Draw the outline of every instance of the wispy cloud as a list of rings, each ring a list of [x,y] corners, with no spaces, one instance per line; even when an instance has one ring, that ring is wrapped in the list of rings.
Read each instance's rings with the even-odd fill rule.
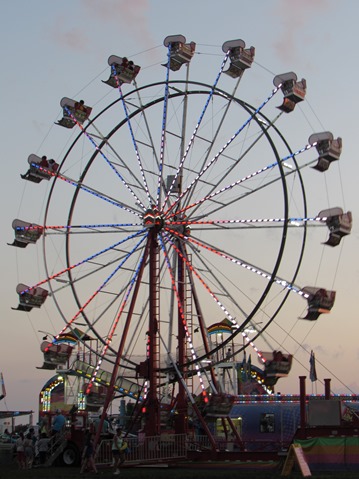
[[[71,25],[64,16],[58,17],[55,24],[52,26],[50,34],[55,41],[64,47],[74,51],[84,52],[90,49],[92,32],[96,30],[96,25],[100,26],[107,25],[109,30],[116,29],[123,37],[130,38],[135,44],[144,49],[155,44],[155,41],[150,31],[148,19],[149,5],[149,0],[136,0],[134,3],[129,0],[104,0],[100,2],[97,0],[81,0],[81,17],[75,26]]]
[[[88,31],[82,21],[79,25],[73,26],[69,26],[68,22],[65,16],[62,15],[55,18],[53,24],[49,28],[48,35],[51,40],[55,43],[68,50],[77,52],[82,53],[87,51],[87,45],[89,45],[90,35]]]
[[[300,48],[303,48],[307,43],[303,37],[303,31],[307,24],[313,21],[313,17],[320,21],[321,15],[325,13],[331,6],[329,0],[279,0],[274,13],[279,18],[283,28],[277,41],[275,41],[274,46],[279,57],[284,61],[293,60]]]
[[[148,19],[148,14],[150,7],[149,0],[137,0],[133,2],[126,0],[107,0],[99,2],[98,0],[82,0],[83,5],[88,14],[97,18],[118,26],[118,30],[134,38],[137,42],[146,46],[154,44],[154,40],[149,28]]]
[[[63,32],[62,37],[62,43],[66,46],[73,50],[85,51],[86,50],[86,46],[88,42],[87,34],[83,31],[76,28],[68,31]]]

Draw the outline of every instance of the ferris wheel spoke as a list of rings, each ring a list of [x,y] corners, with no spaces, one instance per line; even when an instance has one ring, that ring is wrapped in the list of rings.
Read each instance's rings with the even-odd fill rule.
[[[298,171],[298,168],[294,169],[285,163],[290,159],[292,159],[310,149],[313,145],[309,144],[299,150],[284,157],[278,163],[277,161],[260,168],[256,171],[249,174],[230,184],[226,185],[191,204],[189,204],[184,208],[176,212],[177,214],[182,213],[188,213],[188,211],[208,201],[211,201],[218,196],[222,195],[228,191],[235,188],[240,185],[242,186],[245,182],[249,181],[264,173],[268,172],[277,167],[281,164],[290,169],[290,171],[271,179],[252,189],[250,189],[242,194],[237,196],[232,200],[228,202],[227,199],[225,203],[217,201],[220,205],[206,211],[206,216],[209,216],[225,207],[229,204],[233,204],[250,195],[256,193],[260,190],[270,186],[277,182],[282,181],[282,176],[286,177],[292,175]],[[314,163],[315,161],[309,163]]]
[[[162,190],[163,179],[164,159],[165,151],[166,135],[166,131],[168,108],[169,86],[170,60],[171,60],[171,43],[169,43],[167,50],[167,56],[166,75],[164,96],[163,107],[162,119],[161,136],[159,154],[159,166],[157,186],[156,201],[156,207],[159,208],[162,200],[161,198]]]
[[[206,250],[225,259],[230,262],[242,267],[247,270],[267,280],[275,283],[284,288],[299,294],[305,297],[308,297],[308,295],[303,294],[302,288],[295,285],[282,278],[276,276],[274,277],[270,272],[263,269],[232,255],[229,254],[222,250],[220,250],[206,242],[196,240],[192,237],[188,237],[187,240],[189,243]],[[184,235],[174,230],[166,228],[170,233],[183,239],[185,239]]]
[[[217,291],[221,291],[221,295],[230,300],[242,314],[244,320],[240,323],[236,318],[235,322],[239,325],[237,329],[231,321],[230,323],[232,327],[240,332],[244,342],[245,340],[253,349],[261,361],[263,361],[263,357],[260,351],[254,342],[256,340],[251,340],[248,334],[247,327],[253,326],[253,322],[248,312],[245,311],[235,298],[238,296],[237,292],[235,297],[229,290],[225,284],[220,278],[223,274],[223,270],[216,268],[214,264],[210,264],[208,260],[204,260],[199,251],[196,249],[191,248],[196,256],[201,265],[201,270],[206,274],[208,279],[211,278],[211,282]],[[241,289],[240,293],[246,296],[246,297],[254,306],[255,302]],[[260,311],[262,314],[266,314],[265,310],[261,308]],[[238,351],[239,352],[243,349],[241,345]],[[267,342],[265,337],[263,341]],[[227,277],[225,281],[229,281]],[[238,291],[238,286],[236,286],[237,291]],[[268,316],[268,321],[271,319]],[[226,346],[227,342],[223,347],[224,348]]]
[[[225,231],[246,230],[253,229],[257,230],[264,229],[269,230],[272,228],[282,228],[285,223],[287,223],[288,228],[296,228],[305,224],[315,227],[320,227],[327,226],[325,217],[316,216],[314,217],[291,217],[287,219],[285,218],[258,218],[236,219],[216,220],[218,219],[204,221],[200,220],[176,221],[171,222],[171,226],[181,227],[188,226],[194,234],[197,230],[204,231],[212,232],[217,231]]]
[[[205,387],[199,366],[197,362],[197,356],[193,342],[192,336],[185,317],[184,308],[179,292],[176,286],[176,282],[173,270],[164,244],[161,237],[159,239],[166,263],[167,263],[167,269],[169,273],[171,280],[173,291],[176,297],[180,316],[182,324],[185,334],[189,349],[191,354],[191,358],[195,363],[196,372],[199,379],[202,391],[205,391]]]
[[[123,106],[124,111],[131,138],[140,170],[144,188],[148,199],[149,204],[151,202],[151,198],[143,166],[138,147],[137,143],[132,126],[126,102],[122,92],[121,84],[117,74],[116,69],[113,64],[112,67],[114,74],[115,79],[116,77],[117,86],[120,96],[121,102]]]
[[[281,176],[278,176],[268,181],[264,182],[260,185],[252,189],[247,189],[241,194],[236,197],[232,200],[227,201],[226,206],[234,204],[242,200],[247,199],[254,194],[258,193],[266,188],[270,187],[279,182],[283,180]],[[222,210],[224,206],[224,202],[219,202],[218,201],[219,205],[214,206],[211,210],[207,211],[205,216],[212,215]],[[294,169],[282,175],[286,178],[296,173],[298,169],[294,170]],[[240,180],[236,185],[241,184],[242,180]],[[199,204],[203,204],[202,199]],[[246,179],[243,180],[246,181]]]
[[[226,316],[228,315],[228,319],[232,322],[233,320],[233,324],[236,323],[234,319],[222,304],[219,300],[216,295],[209,287],[205,282],[198,272],[194,269],[183,254],[176,245],[173,240],[171,240],[168,236],[168,240],[174,250],[179,256],[186,264],[187,268],[198,278],[204,287],[208,292],[221,309],[225,312]],[[169,230],[168,232],[176,235],[176,232],[172,230],[173,231]],[[181,237],[181,235],[178,236]]]
[[[147,140],[145,144],[146,147],[149,148],[154,159],[156,170],[156,174],[161,171],[160,161],[159,157],[154,141],[149,122],[147,118],[146,109],[142,100],[140,88],[137,87],[136,81],[133,81],[136,87],[136,91],[138,100],[138,109],[140,109],[142,113],[141,113],[144,123],[144,130],[147,134]],[[166,189],[165,180],[162,175],[158,174],[156,183],[157,185],[157,190],[159,186],[163,192]],[[151,193],[149,200],[151,205],[156,203],[156,200]],[[158,189],[156,193],[158,193]]]
[[[52,280],[57,279],[66,273],[87,263],[91,263],[95,259],[108,252],[115,250],[119,246],[124,244],[128,241],[133,239],[143,234],[147,230],[141,230],[103,249],[89,256],[84,259],[77,262],[68,267],[63,269],[30,287],[25,290],[24,293],[31,291],[44,284]],[[107,264],[101,264],[98,266],[98,270],[102,270],[103,268],[112,264],[116,261],[119,261],[116,259]],[[79,281],[85,277],[84,276],[74,281],[74,282]],[[143,241],[144,238],[142,238],[139,244]],[[89,274],[93,273],[87,273],[86,278]],[[94,271],[97,272],[97,270]]]
[[[133,183],[139,190],[146,191],[143,179],[142,180],[135,173],[130,167],[129,169],[127,162],[123,159],[121,155],[115,147],[112,144],[109,138],[105,137],[99,130],[97,126],[93,123],[89,124],[98,134],[94,134],[92,131],[90,134],[91,137],[98,137],[102,141],[100,148],[102,149],[106,146],[118,161],[109,161],[113,164],[114,168],[119,167],[125,169],[129,177]],[[124,95],[123,100],[127,105],[129,102],[126,97],[132,92]],[[128,114],[128,119],[126,118],[127,123],[131,122],[132,115]],[[135,147],[137,152],[137,141],[134,136]],[[133,131],[132,124],[130,131]],[[126,183],[130,183],[128,179]],[[140,166],[142,167],[142,161]],[[138,96],[140,94],[137,92]]]
[[[191,248],[202,266],[200,269],[197,265],[196,270],[190,269],[200,280],[202,284],[205,288],[220,306],[224,312],[223,303],[219,298],[223,297],[225,301],[229,300],[231,304],[234,304],[237,309],[242,312],[243,320],[240,324],[236,318],[227,317],[232,325],[233,330],[240,332],[243,339],[255,352],[261,362],[265,363],[266,360],[253,340],[251,340],[245,328],[249,325],[251,325],[253,321],[248,312],[245,312],[234,296],[230,293],[226,286],[220,279],[223,274],[223,270],[216,270],[215,265],[208,262],[208,259],[204,260],[200,253],[202,252],[196,248]],[[307,298],[309,296],[305,294],[299,288],[291,284],[289,289]],[[271,318],[261,306],[259,311],[260,313],[268,316],[268,325],[271,321]],[[201,270],[202,274],[206,273],[207,281],[195,272]],[[230,342],[230,338],[215,350],[223,348]],[[214,289],[221,292],[220,294],[213,294]],[[246,296],[248,300],[253,301],[247,296]],[[212,285],[210,288],[208,280]],[[246,295],[242,290],[241,294]],[[238,352],[242,350],[241,346]],[[280,280],[276,277],[277,282]],[[229,281],[227,277],[225,281]],[[239,297],[236,292],[236,297]]]
[[[285,218],[252,218],[250,219],[231,219],[221,220],[217,219],[204,221],[200,220],[176,221],[171,222],[171,226],[182,226],[186,225],[190,227],[192,232],[196,232],[198,228],[201,231],[210,231],[219,230],[223,231],[228,230],[237,230],[263,227],[264,228],[271,228],[273,223],[275,225],[283,223],[287,221]],[[315,218],[297,218],[290,218],[289,221],[294,222],[314,221]]]
[[[249,326],[253,326],[254,322],[251,318],[248,324],[247,320],[250,315],[248,311],[245,311],[236,298],[239,298],[238,293],[246,297],[247,300],[251,303],[253,308],[255,303],[240,285],[235,285],[229,278],[224,275],[223,270],[219,269],[214,263],[209,261],[208,258],[204,259],[201,255],[199,250],[191,247],[191,249],[201,265],[201,269],[206,277],[208,282],[210,281],[216,291],[221,291],[221,295],[231,301],[242,315],[245,324],[241,323],[240,325],[237,319],[238,328],[241,332],[243,338],[247,339],[248,337],[245,327]],[[236,293],[234,294],[230,292],[228,286],[226,286],[225,282],[235,286]],[[261,306],[260,312],[268,317],[268,322],[271,318]],[[220,280],[222,277],[225,281]]]
[[[220,278],[223,274],[223,273],[214,263],[210,263],[208,259],[204,259],[201,255],[199,249],[195,248],[191,245],[189,245],[193,253],[201,265],[201,269],[203,276],[205,273],[207,278],[211,277],[211,283],[216,286],[216,291],[220,291],[222,296],[225,298],[229,298],[234,305],[238,308],[238,310],[242,315],[244,319],[247,319],[249,315],[249,312],[244,310],[224,283]],[[242,325],[238,323],[239,329],[242,329]],[[243,293],[243,291],[240,292]]]
[[[197,277],[204,289],[212,298],[218,306],[221,311],[224,312],[225,316],[232,326],[234,332],[236,331],[241,332],[242,336],[249,339],[245,331],[240,331],[244,326],[250,322],[250,318],[245,320],[240,326],[235,318],[231,315],[229,311],[225,306],[220,300],[218,296],[209,285],[192,265],[183,254],[175,244],[175,243],[170,240],[172,246],[176,252],[184,261],[188,270]],[[262,355],[257,347],[251,342],[252,347],[253,347],[260,358],[262,358]],[[192,361],[196,364],[201,358],[194,357]],[[214,351],[219,349],[223,346],[220,346],[216,348],[215,347]],[[228,343],[229,339],[228,341],[224,342],[224,345]]]
[[[121,290],[109,294],[113,294],[114,298],[106,307],[102,313],[97,313],[97,318],[93,321],[91,325],[91,329],[96,326],[97,323],[101,322],[102,317],[104,316],[114,303],[118,301],[118,298],[124,294],[126,289],[135,281],[136,276],[131,276],[127,282],[127,283],[122,286]],[[133,343],[133,347],[136,347],[137,339],[134,335],[126,346],[126,350],[125,352],[127,358],[128,354],[131,355],[130,351],[132,347],[130,343]],[[97,273],[97,272],[102,270],[106,265],[102,266],[99,266],[99,268],[90,273],[86,276]],[[143,306],[143,311],[145,311],[148,307],[149,300],[148,297]],[[115,262],[117,263],[119,259],[117,258],[111,261],[111,265]],[[160,271],[163,275],[164,265],[163,264]],[[145,285],[148,284],[142,280],[142,284]],[[76,278],[73,283],[77,282]],[[141,317],[139,317],[139,321],[141,321]],[[140,329],[138,329],[138,333],[140,333]],[[141,259],[139,262],[141,266]],[[80,280],[84,278],[79,278]]]
[[[198,174],[184,190],[175,201],[171,207],[167,210],[166,214],[175,207],[190,190],[195,188],[202,176],[216,163],[218,159],[225,151],[229,146],[244,129],[244,128],[250,124],[253,119],[273,97],[277,93],[279,89],[277,86],[271,93],[263,102],[247,119],[242,125],[232,136],[221,148],[215,155]]]
[[[170,196],[179,174],[181,173],[184,164],[195,139],[205,114],[212,98],[215,90],[225,66],[229,56],[229,50],[225,56],[222,62],[220,69],[214,82],[211,88],[204,106],[191,137],[178,166],[177,170],[170,185],[166,196],[163,202],[161,212],[164,209]],[[185,128],[182,129],[185,131]]]
[[[124,265],[129,258],[140,246],[146,237],[142,237],[137,243],[128,253],[116,267],[111,273],[83,304],[71,320],[69,320],[67,324],[59,334],[61,334],[76,321],[76,320],[85,310],[88,306],[105,287],[116,274]]]
[[[82,132],[90,142],[93,146],[94,150],[98,152],[110,167],[114,171],[116,175],[121,181],[126,188],[131,194],[135,198],[136,202],[144,208],[144,206],[133,190],[128,182],[124,178],[114,165],[107,157],[101,148],[87,131],[87,129],[83,127],[83,125],[76,120],[75,116],[74,116],[67,107],[67,112],[78,125],[82,131]]]
[[[91,187],[86,185],[81,181],[77,181],[63,174],[50,172],[48,169],[46,172],[48,171],[50,176],[56,177],[58,179],[77,188],[78,188],[82,191],[92,195],[113,205],[128,210],[126,211],[132,212],[136,214],[135,210],[124,204],[120,202],[116,199],[108,195],[104,194],[97,190]],[[34,164],[34,167],[42,171],[46,171],[45,169]]]
[[[210,201],[214,198],[248,181],[263,173],[276,167],[277,163],[275,162],[248,175],[242,178],[231,184],[221,187],[221,189],[214,192],[204,197],[189,205],[183,209],[176,212],[177,213],[186,213],[193,208],[205,202]],[[214,210],[208,213],[207,211],[206,216],[218,210]],[[235,202],[239,200],[239,197],[232,201]],[[227,202],[225,206],[229,206]],[[250,190],[253,192],[257,190]]]
[[[217,184],[221,184],[231,173],[238,165],[249,153],[264,136],[267,135],[270,128],[273,128],[276,122],[281,116],[284,112],[280,112],[272,121],[264,120],[257,116],[256,121],[261,124],[261,128],[260,133],[255,135],[255,138],[240,155],[233,163],[231,167],[230,167],[224,171],[222,176],[217,180]],[[226,110],[214,136],[214,140],[216,139],[226,114],[233,99],[234,92],[229,100],[227,105]],[[190,202],[193,196],[193,192],[190,192],[185,201],[186,207]],[[205,158],[205,161],[202,168],[205,166],[205,163],[208,159],[212,148],[210,148]],[[208,194],[213,193],[215,189],[215,185],[213,185],[212,189],[210,189]]]
[[[69,231],[73,234],[93,234],[102,233],[125,233],[127,234],[133,230],[138,234],[138,227],[143,225],[142,221],[141,223],[120,223],[96,224],[68,225],[70,224],[62,225],[47,225],[43,228],[48,236],[52,231],[54,234],[63,233]],[[38,228],[24,227],[21,229],[31,230],[35,230]]]
[[[136,93],[138,101],[138,104],[137,109],[138,109],[142,112],[142,116],[144,120],[145,126],[145,130],[147,133],[148,143],[151,149],[151,151],[155,159],[156,163],[159,169],[159,161],[156,148],[155,147],[154,142],[149,123],[147,118],[146,109],[144,108],[144,104],[141,97],[141,92],[139,88],[138,87],[136,80],[134,80],[134,84],[136,89]]]
[[[133,276],[125,294],[124,298],[119,309],[119,311],[112,325],[108,335],[106,339],[106,342],[100,354],[96,367],[95,367],[88,385],[87,387],[86,394],[90,392],[94,382],[100,369],[102,362],[109,348],[114,336],[121,318],[123,314],[131,293],[135,285],[140,273],[143,268],[144,261],[147,256],[147,249],[146,249]],[[118,356],[121,356],[123,352],[123,348],[119,348]]]

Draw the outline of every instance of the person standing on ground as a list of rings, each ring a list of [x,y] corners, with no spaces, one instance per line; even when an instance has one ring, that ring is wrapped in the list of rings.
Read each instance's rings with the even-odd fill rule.
[[[25,469],[26,467],[25,449],[24,446],[24,433],[20,432],[15,444],[16,446],[16,452],[19,469]]]
[[[39,454],[40,462],[41,465],[45,464],[47,456],[48,451],[49,439],[46,433],[42,432],[38,441],[37,445]]]
[[[125,456],[124,451],[127,447],[127,443],[122,439],[121,434],[121,428],[117,428],[116,431],[115,435],[113,436],[112,447],[112,452],[114,460],[114,466],[115,470],[114,475],[116,475],[120,474],[120,466],[124,463],[125,459]]]
[[[90,472],[92,471],[97,474],[98,473],[95,462],[94,455],[95,450],[94,449],[94,434],[88,431],[86,437],[85,445],[82,456],[82,463],[81,467],[80,474],[83,474],[87,469],[89,473]]]
[[[25,438],[23,442],[25,457],[25,468],[30,469],[31,469],[33,464],[34,458],[34,445],[32,439],[31,433],[28,433]]]

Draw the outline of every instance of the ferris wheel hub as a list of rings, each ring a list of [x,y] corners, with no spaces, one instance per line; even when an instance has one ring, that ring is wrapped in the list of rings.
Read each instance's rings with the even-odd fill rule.
[[[146,210],[143,216],[143,223],[146,228],[150,228],[154,227],[161,228],[163,227],[164,221],[162,214],[159,212],[158,208],[154,205],[151,206],[151,207]]]

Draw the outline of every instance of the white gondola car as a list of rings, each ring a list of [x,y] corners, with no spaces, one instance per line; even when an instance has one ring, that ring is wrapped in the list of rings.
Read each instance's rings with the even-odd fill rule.
[[[278,106],[277,108],[286,113],[292,112],[294,109],[296,104],[304,100],[306,93],[306,87],[307,89],[306,81],[304,78],[300,81],[297,81],[297,76],[294,72],[287,73],[278,75],[274,78],[273,82],[276,87],[280,87],[282,91],[284,96],[282,105]]]
[[[345,214],[342,209],[343,208],[337,207],[320,211],[318,216],[321,218],[326,218],[326,223],[329,229],[330,233],[328,240],[324,244],[332,246],[337,246],[340,242],[343,236],[349,235],[351,233],[352,225],[352,213],[349,211]]]
[[[222,417],[228,417],[230,413],[234,403],[235,397],[231,395],[223,393],[218,393],[209,395],[208,403],[204,405],[202,410],[204,415],[207,417],[221,418]]]
[[[222,46],[222,51],[226,53],[230,51],[229,55],[230,63],[229,69],[223,72],[233,78],[237,78],[243,74],[244,70],[250,68],[254,60],[255,54],[255,48],[252,46],[246,50],[245,46],[245,42],[240,39],[225,42]]]
[[[30,154],[28,158],[28,162],[30,166],[28,170],[25,174],[20,175],[22,179],[24,179],[35,183],[39,183],[43,180],[50,180],[56,173],[58,168],[58,164],[52,159],[48,160],[46,156],[40,157],[34,154]]]
[[[99,410],[105,403],[107,391],[107,387],[93,383],[90,391],[86,396],[86,410],[94,412]],[[83,393],[86,393],[87,388],[89,384],[88,383],[83,385]]]
[[[284,354],[280,351],[274,351],[272,352],[263,352],[262,354],[264,359],[266,359],[265,366],[265,376],[268,377],[276,377],[276,378],[288,376],[292,365],[292,354]]]
[[[167,36],[164,40],[164,46],[167,47],[170,45],[170,64],[169,68],[173,71],[179,70],[183,64],[186,64],[190,62],[195,52],[196,44],[195,42],[186,43],[186,38],[182,35],[173,35],[171,36]],[[167,63],[162,65],[167,67]]]
[[[40,237],[43,233],[43,227],[39,225],[22,221],[23,220],[16,219],[12,222],[12,226],[14,230],[15,236],[14,242],[7,244],[16,247],[25,248],[29,244],[35,244]]]
[[[41,345],[40,348],[44,355],[44,363],[58,365],[66,365],[71,355],[74,346],[64,343],[56,344],[58,343],[52,343],[48,341],[44,341]]]
[[[40,308],[45,301],[48,295],[48,291],[43,288],[39,287],[31,288],[28,286],[21,283],[17,285],[16,291],[19,297],[19,304],[17,308],[11,308],[17,310],[24,311],[28,312],[32,310],[33,307]]]
[[[63,117],[56,124],[70,129],[74,127],[77,121],[78,123],[83,124],[89,117],[92,111],[92,108],[86,105],[83,100],[77,101],[65,97],[61,99],[60,104],[63,109]]]
[[[313,287],[307,286],[300,291],[307,296],[308,308],[306,316],[300,319],[312,320],[316,320],[321,314],[330,312],[334,304],[335,300],[336,292],[334,291],[329,291],[323,288]]]
[[[112,54],[107,61],[111,68],[111,71],[109,79],[105,81],[101,81],[114,88],[118,88],[118,86],[124,83],[131,83],[135,79],[139,72],[141,68],[139,65],[135,65],[133,61],[129,61],[126,57],[119,57]]]
[[[317,163],[313,168],[321,172],[325,171],[330,167],[331,162],[339,160],[342,150],[342,139],[339,137],[335,140],[332,133],[327,131],[327,132],[316,133],[311,135],[308,141],[310,145],[315,145],[319,155]]]

